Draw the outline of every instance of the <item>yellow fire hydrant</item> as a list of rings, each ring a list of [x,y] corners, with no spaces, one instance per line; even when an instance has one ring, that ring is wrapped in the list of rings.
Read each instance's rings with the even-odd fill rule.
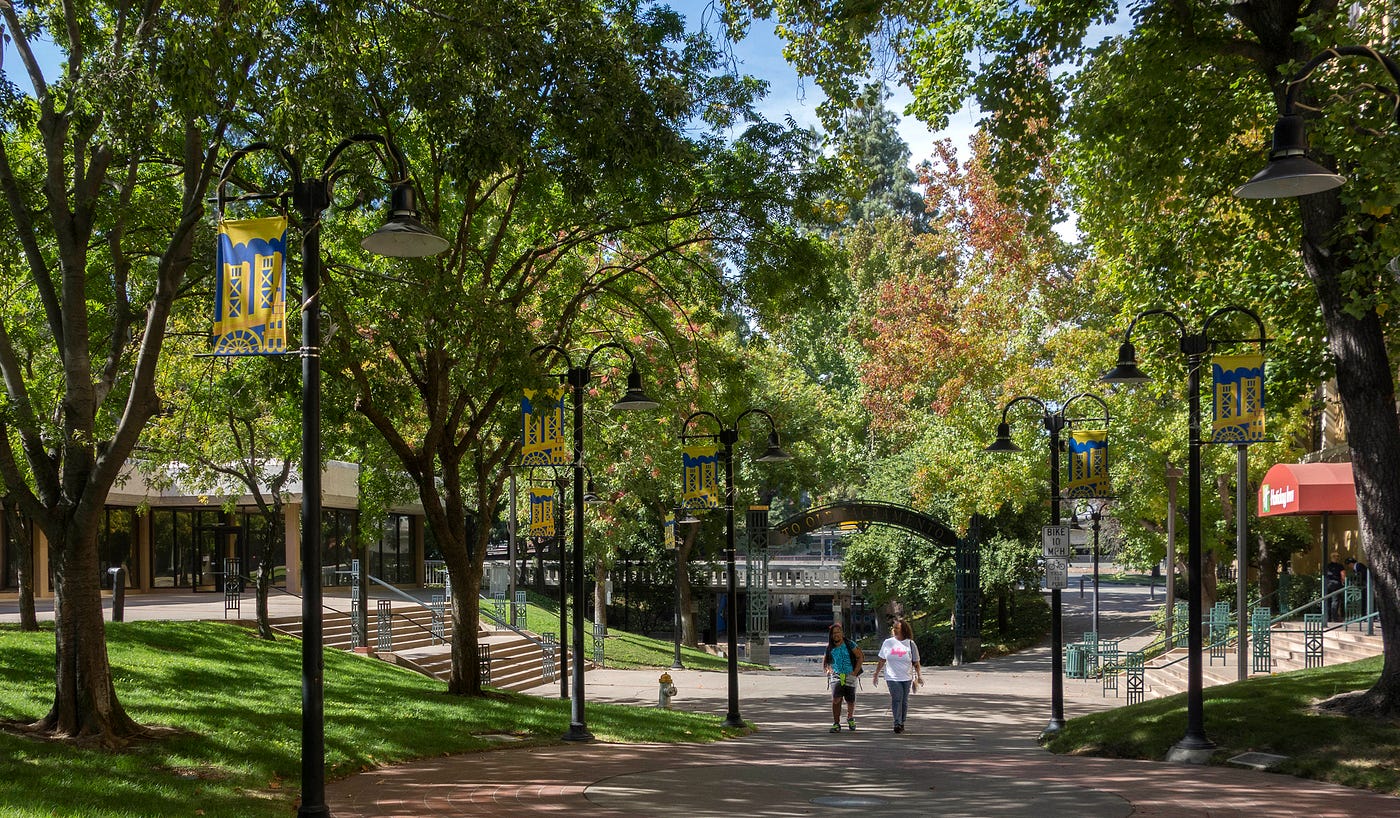
[[[678,692],[669,673],[664,672],[659,679],[659,684],[658,707],[670,710],[671,706],[672,698],[676,696]]]

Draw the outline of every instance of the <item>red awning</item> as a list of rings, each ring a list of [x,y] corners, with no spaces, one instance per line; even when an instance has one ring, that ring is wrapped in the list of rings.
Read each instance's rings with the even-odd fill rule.
[[[1316,515],[1327,513],[1354,514],[1357,508],[1351,463],[1306,463],[1302,464],[1277,464],[1268,471],[1261,485],[1258,496],[1259,516]]]

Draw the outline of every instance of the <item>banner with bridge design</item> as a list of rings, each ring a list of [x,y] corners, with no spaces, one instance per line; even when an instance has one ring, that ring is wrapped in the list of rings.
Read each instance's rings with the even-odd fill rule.
[[[683,462],[683,490],[681,507],[685,509],[714,509],[720,506],[718,480],[718,443],[685,445],[682,450]]]
[[[530,487],[530,517],[529,532],[531,537],[546,538],[556,537],[556,501],[555,492],[552,487]]]
[[[1211,443],[1243,443],[1262,442],[1265,438],[1264,423],[1264,356],[1258,353],[1242,355],[1217,355],[1212,360],[1213,385],[1212,390],[1213,419]]]
[[[1069,434],[1069,480],[1063,495],[1072,498],[1090,498],[1107,497],[1110,493],[1107,451],[1107,430],[1075,430]]]

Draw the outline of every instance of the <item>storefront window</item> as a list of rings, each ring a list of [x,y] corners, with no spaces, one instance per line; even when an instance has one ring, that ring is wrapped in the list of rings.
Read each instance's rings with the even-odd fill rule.
[[[355,557],[354,549],[356,512],[352,510],[334,509],[324,509],[322,515],[322,557],[323,585],[350,585],[352,561]]]
[[[396,584],[411,583],[415,581],[416,574],[413,563],[412,517],[401,514],[389,514],[382,523],[379,540],[371,553],[371,571],[374,575],[387,582]]]
[[[99,533],[99,563],[101,587],[109,591],[113,586],[113,576],[110,569],[120,566],[125,568],[125,587],[130,588],[139,587],[138,555],[134,547],[137,518],[134,508],[106,508]]]

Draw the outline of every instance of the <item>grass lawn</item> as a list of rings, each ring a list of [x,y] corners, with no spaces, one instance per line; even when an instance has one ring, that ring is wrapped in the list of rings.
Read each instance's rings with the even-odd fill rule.
[[[1255,751],[1286,756],[1290,758],[1274,771],[1359,788],[1400,795],[1400,721],[1382,722],[1321,714],[1312,710],[1313,703],[1343,692],[1369,688],[1379,676],[1382,656],[1357,662],[1257,678],[1203,690],[1205,734],[1219,746],[1211,761],[1217,765],[1240,753]],[[1046,745],[1053,752],[1108,757],[1160,760],[1186,730],[1186,696],[1182,694],[1069,720],[1066,728]]]
[[[674,659],[674,641],[662,640],[610,628],[604,646],[604,666],[611,668],[633,669],[638,668],[670,668]],[[559,632],[558,602],[530,593],[528,599],[528,608],[526,629],[535,633]],[[727,670],[727,661],[725,657],[682,646],[682,661],[686,668],[694,670],[723,671]],[[588,652],[588,658],[592,659],[593,641],[592,634],[593,622],[586,619],[584,623],[585,633],[585,647]],[[740,661],[740,668],[746,670],[772,670],[769,666]]]
[[[301,644],[292,638],[264,643],[250,630],[219,623],[177,622],[108,623],[109,651],[119,696],[130,715],[143,725],[162,727],[161,735],[117,753],[27,737],[13,727],[43,717],[53,696],[54,639],[51,629],[22,634],[13,625],[0,628],[0,818],[79,816],[86,818],[152,818],[199,815],[255,818],[293,815],[300,768]],[[441,683],[385,663],[331,650],[324,655],[327,779],[410,759],[498,747],[486,734],[511,734],[525,743],[557,743],[569,724],[569,701],[502,693],[479,699],[447,696]],[[711,742],[737,732],[724,730],[717,715],[589,703],[589,728],[600,741]]]

